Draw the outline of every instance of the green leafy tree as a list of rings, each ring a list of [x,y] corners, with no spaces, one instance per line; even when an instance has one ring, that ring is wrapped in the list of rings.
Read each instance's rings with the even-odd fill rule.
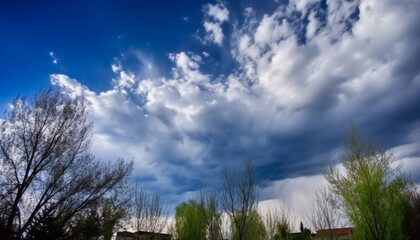
[[[100,202],[93,204],[90,209],[87,210],[78,214],[77,215],[71,224],[71,230],[67,239],[99,239],[108,240],[112,239],[113,234],[117,228],[123,227],[122,223],[128,215],[128,209],[127,202],[118,200],[115,195],[113,198],[110,198]]]
[[[404,224],[407,235],[407,239],[413,240],[416,239],[420,239],[420,192],[418,188],[417,187],[413,187],[407,194],[407,198],[408,200],[406,205],[404,214],[405,218]]]
[[[270,209],[266,212],[263,218],[266,230],[266,239],[271,240],[287,240],[292,239],[291,230],[293,227],[291,226],[290,215],[286,211],[282,209],[282,210],[275,208],[273,209],[275,210]]]
[[[79,240],[90,239],[97,239],[101,236],[100,215],[96,206],[92,207],[83,214],[84,213],[79,213],[74,221],[74,224],[71,229],[71,233],[69,239]]]
[[[113,197],[115,198],[105,200],[100,210],[101,214],[100,223],[100,232],[102,237],[103,235],[103,240],[111,240],[113,235],[118,228],[124,227],[122,223],[127,221],[125,221],[128,216],[129,207],[126,201],[119,201],[118,196]]]
[[[330,167],[326,172],[325,176],[330,185],[331,190],[340,197],[341,202],[340,206],[354,226],[353,238],[358,239],[373,239],[377,240],[394,239],[404,239],[403,213],[406,200],[405,193],[409,185],[409,183],[400,172],[400,167],[393,167],[392,163],[394,159],[392,152],[387,151],[363,139],[353,125],[348,133],[344,138],[341,161],[344,171],[339,171],[338,167]]]
[[[68,238],[68,235],[65,227],[65,223],[59,218],[55,216],[54,212],[52,210],[45,207],[34,219],[32,223],[28,228],[28,232],[24,238],[24,239],[29,240],[49,239],[64,240]]]
[[[206,240],[206,224],[200,211],[199,205],[193,200],[191,200],[187,203],[182,203],[176,207],[175,220],[175,228],[173,233],[176,237],[176,239],[181,240],[192,240],[190,239],[199,240]]]
[[[210,240],[219,240],[223,239],[222,234],[222,228],[221,230],[222,221],[221,214],[218,209],[218,204],[217,199],[214,194],[203,191],[200,192],[199,205],[199,209],[202,217],[206,225],[207,238]]]
[[[246,224],[247,228],[246,233],[243,237],[242,239],[247,240],[261,240],[265,239],[266,233],[265,226],[262,220],[260,214],[256,211],[258,210],[254,209],[249,214],[246,219]],[[239,238],[239,233],[237,227],[233,224],[231,224],[232,230],[232,240],[238,240]],[[241,213],[238,213],[237,216],[239,220],[243,220],[242,219]]]
[[[277,240],[289,240],[293,239],[293,235],[291,233],[291,224],[288,218],[282,216],[276,225],[276,234],[275,232],[274,239]]]
[[[304,226],[302,222],[300,222],[300,232],[298,233],[293,234],[292,240],[310,240],[311,238],[311,230],[305,227]]]

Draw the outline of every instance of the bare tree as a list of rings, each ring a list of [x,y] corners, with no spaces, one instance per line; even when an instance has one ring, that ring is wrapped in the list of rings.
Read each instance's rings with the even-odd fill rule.
[[[82,98],[72,99],[52,90],[40,92],[33,100],[29,101],[24,97],[17,97],[13,103],[11,111],[6,112],[6,120],[0,124],[0,159],[2,163],[0,183],[0,205],[5,226],[2,238],[7,239],[14,235],[17,240],[23,238],[34,219],[43,210],[52,213],[63,222],[70,220],[74,215],[111,191],[117,191],[124,182],[125,177],[131,172],[132,163],[126,164],[123,160],[119,160],[112,164],[103,164],[96,160],[88,152],[93,124],[86,120],[85,102]]]
[[[316,193],[313,199],[312,204],[309,210],[305,211],[306,218],[307,218],[311,225],[311,228],[315,231],[322,229],[330,230],[339,227],[341,217],[339,208],[335,205],[338,203],[338,196],[333,193],[326,187],[321,187]],[[333,239],[332,232],[328,237],[328,239]]]
[[[162,232],[166,226],[168,219],[168,212],[164,204],[161,199],[159,192],[155,191],[150,195],[144,188],[140,187],[137,182],[134,192],[134,196],[132,206],[132,214],[134,217],[134,227],[137,231],[158,232]]]
[[[248,218],[255,209],[256,207],[256,198],[255,175],[254,166],[250,157],[246,157],[240,167],[227,168],[226,166],[222,169],[221,176],[221,189],[219,199],[222,210],[227,213],[236,231],[237,236],[239,240],[243,240],[246,235],[248,228]]]

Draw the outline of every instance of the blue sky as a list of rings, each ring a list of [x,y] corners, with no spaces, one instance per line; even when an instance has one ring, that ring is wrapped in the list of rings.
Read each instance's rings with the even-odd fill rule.
[[[89,102],[89,117],[95,124],[92,151],[98,158],[108,161],[121,157],[135,162],[135,173],[148,189],[159,189],[172,207],[193,195],[202,187],[213,185],[223,164],[241,161],[245,155],[251,155],[256,163],[260,201],[279,200],[295,211],[310,200],[309,195],[323,182],[320,170],[320,162],[337,160],[343,129],[352,121],[368,136],[394,152],[397,162],[404,162],[404,168],[416,181],[420,181],[420,5],[417,0],[395,1],[387,0],[321,1],[317,0],[263,1],[99,1],[0,1],[0,107],[4,110],[17,94],[32,95],[41,88],[53,87],[73,96],[84,95]]]

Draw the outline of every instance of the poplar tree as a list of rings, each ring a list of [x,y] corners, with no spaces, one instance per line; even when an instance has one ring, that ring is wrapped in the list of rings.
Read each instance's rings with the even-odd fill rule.
[[[343,169],[341,172],[338,167],[330,167],[326,172],[325,176],[330,185],[330,190],[340,197],[340,207],[354,226],[353,238],[357,239],[373,239],[377,240],[394,239],[404,239],[404,228],[403,224],[404,214],[404,207],[407,200],[405,196],[410,184],[400,171],[401,166],[393,167],[394,157],[392,153],[370,142],[365,141],[353,125],[350,130],[345,136],[343,142],[343,149],[340,158]]]

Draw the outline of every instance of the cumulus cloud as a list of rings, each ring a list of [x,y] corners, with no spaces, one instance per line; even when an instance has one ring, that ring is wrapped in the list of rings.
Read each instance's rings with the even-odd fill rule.
[[[212,42],[220,46],[223,42],[224,37],[223,30],[221,25],[229,20],[229,12],[224,3],[220,2],[215,4],[206,4],[203,10],[205,14],[205,19],[203,24],[206,34],[205,38],[206,42]]]
[[[84,94],[90,103],[89,115],[96,124],[92,149],[99,157],[107,159],[122,156],[135,161],[138,173],[150,187],[159,187],[170,201],[182,200],[217,176],[223,163],[240,161],[245,154],[251,154],[255,161],[262,199],[281,198],[288,206],[305,202],[305,194],[315,189],[314,182],[320,181],[319,168],[321,159],[330,160],[336,159],[342,127],[352,119],[368,135],[376,136],[380,143],[394,149],[399,161],[407,162],[408,168],[418,169],[418,139],[420,99],[419,38],[420,4],[417,0],[397,4],[389,0],[366,0],[362,1],[327,1],[327,8],[321,6],[319,1],[291,2],[286,6],[282,5],[272,13],[257,18],[248,7],[246,21],[235,29],[230,38],[232,56],[238,65],[228,75],[214,76],[201,70],[209,56],[201,51],[204,58],[194,52],[183,52],[168,54],[173,64],[171,76],[149,77],[127,70],[123,64],[112,65],[115,76],[112,89],[98,93],[91,91],[76,80],[64,75],[51,75],[51,82],[73,95]],[[206,31],[211,42],[221,45],[225,36],[216,29],[229,20],[229,12],[221,2],[204,6],[205,20],[213,30]],[[418,170],[412,174],[419,181]]]
[[[214,18],[214,20],[220,23],[224,22],[229,20],[229,12],[227,8],[225,7],[224,3],[220,2],[216,4],[209,4],[205,5],[205,12],[207,16]]]
[[[50,76],[50,80],[53,85],[57,85],[58,86],[67,94],[71,97],[77,97],[89,95],[94,94],[87,87],[80,84],[76,79],[72,79],[65,75],[61,74],[54,74]]]

